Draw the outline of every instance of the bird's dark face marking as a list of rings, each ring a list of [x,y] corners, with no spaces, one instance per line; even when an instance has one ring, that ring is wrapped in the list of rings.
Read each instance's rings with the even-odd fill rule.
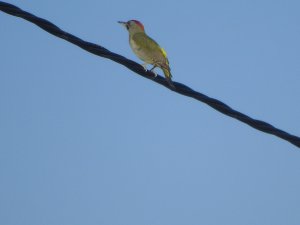
[[[117,22],[124,26],[128,31],[130,26],[129,21],[127,22],[119,21]]]

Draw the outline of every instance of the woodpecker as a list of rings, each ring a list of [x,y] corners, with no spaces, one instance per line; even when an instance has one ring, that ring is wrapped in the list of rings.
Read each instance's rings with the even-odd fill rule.
[[[118,21],[121,24],[128,30],[129,34],[129,43],[133,52],[144,62],[142,65],[147,71],[147,65],[149,64],[153,65],[150,71],[157,75],[154,71],[155,68],[158,67],[162,70],[169,85],[174,89],[176,89],[171,79],[172,77],[170,70],[169,62],[167,56],[166,51],[161,47],[160,47],[158,43],[147,35],[145,31],[144,27],[142,23],[136,20],[130,20],[127,22]]]

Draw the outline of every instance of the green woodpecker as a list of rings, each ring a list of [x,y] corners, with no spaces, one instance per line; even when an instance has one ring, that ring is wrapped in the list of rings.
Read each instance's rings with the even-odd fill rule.
[[[172,77],[170,71],[169,62],[165,50],[155,41],[146,34],[144,27],[142,23],[136,20],[130,20],[127,22],[123,22],[119,21],[119,23],[123,25],[128,30],[129,34],[129,42],[133,52],[145,63],[141,65],[147,70],[147,65],[152,64],[153,66],[150,71],[157,75],[153,70],[158,66],[163,72],[167,81],[172,88],[175,88],[173,83],[171,79]]]

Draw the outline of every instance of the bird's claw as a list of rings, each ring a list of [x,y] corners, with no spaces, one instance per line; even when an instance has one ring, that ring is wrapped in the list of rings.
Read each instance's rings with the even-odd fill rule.
[[[156,78],[158,74],[153,70],[157,67],[155,66],[153,66],[150,70],[155,76],[154,77]]]
[[[150,70],[154,75],[155,79],[158,75],[155,71],[151,70]]]
[[[155,78],[159,75],[153,70],[157,67],[155,66],[153,66],[149,71],[153,73],[154,74],[154,78]],[[148,71],[147,66],[149,64],[146,63],[144,63],[140,65],[145,69],[143,70]]]
[[[143,66],[141,67],[143,67],[146,72],[147,70],[147,64],[145,63],[141,65]]]

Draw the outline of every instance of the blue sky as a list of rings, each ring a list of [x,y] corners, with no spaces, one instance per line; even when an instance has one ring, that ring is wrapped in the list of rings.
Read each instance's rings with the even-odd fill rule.
[[[300,221],[300,151],[290,143],[261,132],[224,115],[197,101],[177,94],[135,74],[119,64],[90,54],[67,42],[50,35],[31,23],[0,12],[0,140],[0,224],[11,225],[69,224],[146,225],[206,225],[229,224],[299,225]],[[300,88],[300,26],[299,1],[260,0],[248,1],[134,1],[82,1],[70,2],[54,0],[50,1],[9,1],[25,10],[50,21],[67,31],[85,40],[96,43],[136,61],[140,62],[130,50],[127,31],[116,22],[120,20],[138,19],[143,22],[147,33],[165,48],[168,53],[174,79],[187,85],[205,94],[223,101],[239,111],[258,119],[264,120],[292,134],[300,135],[300,108],[299,104]]]

